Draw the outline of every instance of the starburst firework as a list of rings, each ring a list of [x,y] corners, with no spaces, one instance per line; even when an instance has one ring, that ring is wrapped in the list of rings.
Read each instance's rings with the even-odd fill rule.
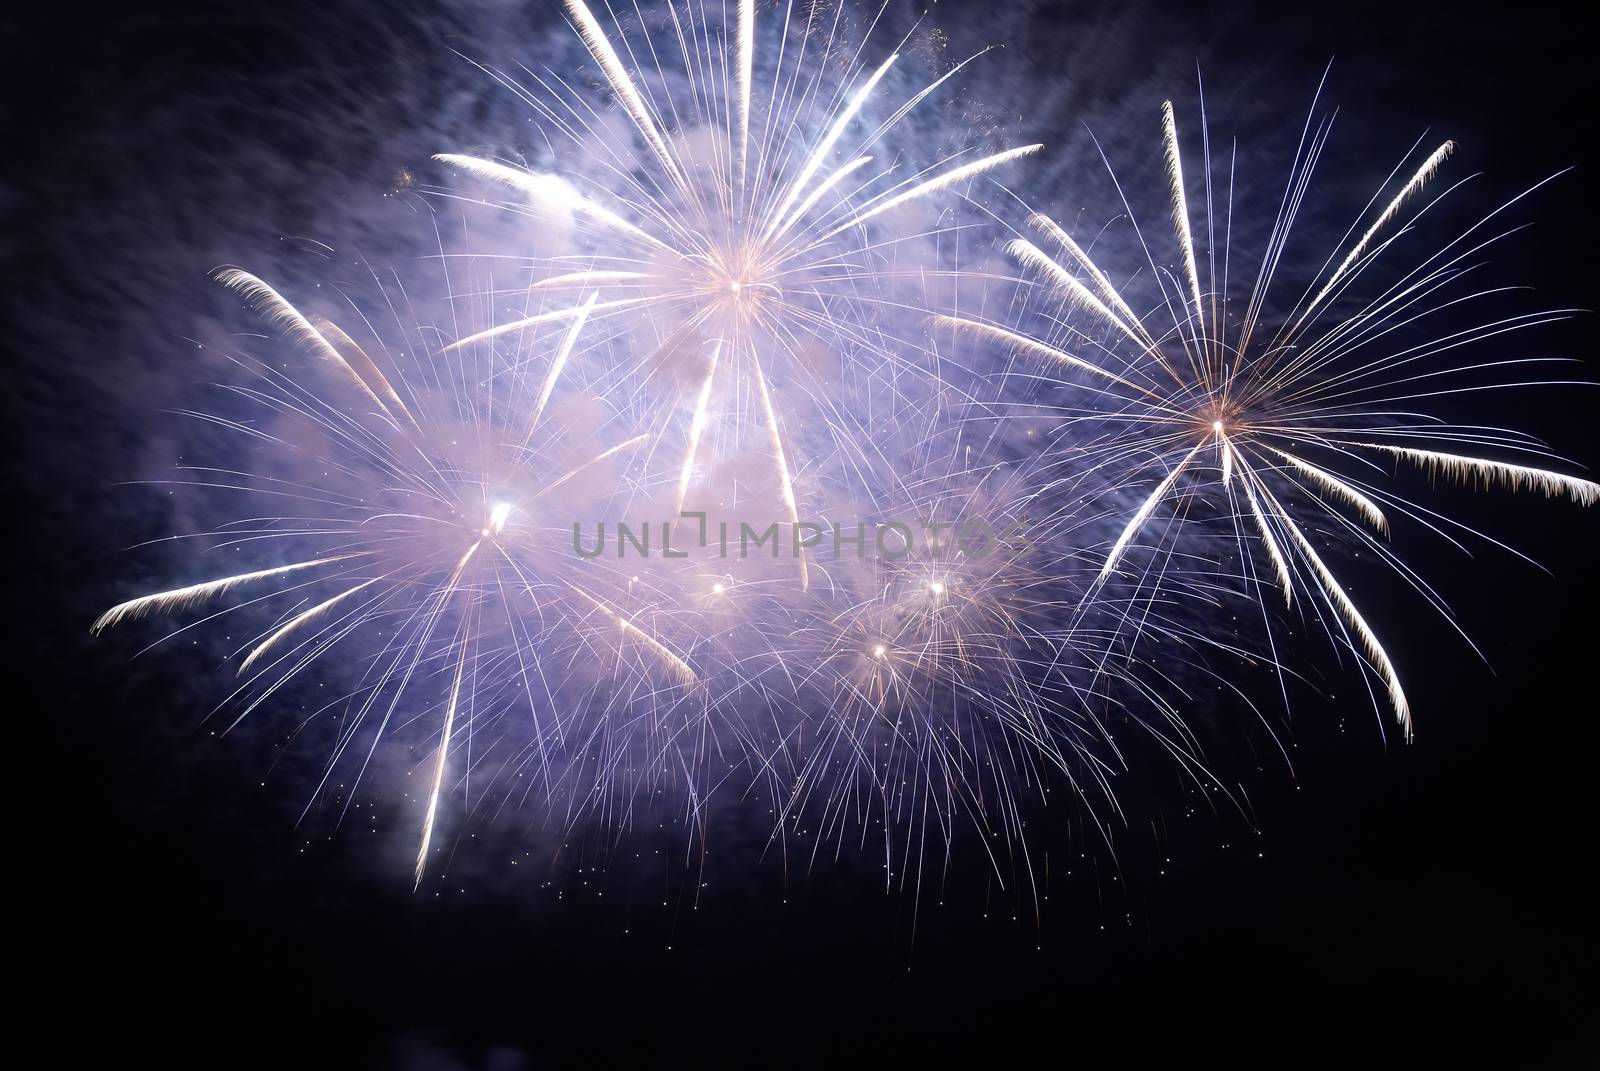
[[[1290,247],[1292,230],[1332,124],[1312,112],[1242,315],[1230,298],[1227,275],[1232,249],[1209,232],[1202,246],[1193,229],[1175,109],[1169,101],[1162,108],[1162,138],[1178,264],[1163,265],[1139,234],[1154,292],[1143,315],[1083,246],[1050,217],[1035,213],[1028,221],[1034,234],[1009,243],[1012,257],[1082,318],[1067,323],[1061,337],[1041,337],[989,322],[945,315],[941,325],[997,342],[1081,375],[1096,400],[1081,421],[1093,427],[1074,463],[1110,468],[1125,487],[1151,484],[1104,554],[1097,581],[1108,583],[1151,529],[1159,542],[1183,537],[1182,489],[1223,496],[1243,550],[1247,528],[1286,604],[1298,589],[1314,591],[1382,681],[1395,716],[1409,739],[1413,720],[1397,671],[1379,638],[1313,542],[1308,517],[1325,518],[1425,590],[1423,583],[1385,544],[1393,511],[1436,525],[1431,514],[1378,483],[1384,459],[1421,466],[1436,475],[1565,497],[1586,506],[1600,499],[1600,484],[1544,468],[1458,452],[1462,447],[1547,455],[1538,442],[1515,431],[1452,424],[1417,407],[1462,391],[1528,385],[1518,382],[1477,383],[1483,375],[1529,363],[1510,359],[1461,362],[1457,351],[1572,314],[1568,308],[1492,316],[1442,335],[1425,333],[1429,320],[1454,307],[1484,305],[1501,291],[1469,288],[1474,257],[1509,233],[1490,226],[1517,198],[1401,266],[1397,239],[1438,201],[1414,205],[1455,149],[1449,140],[1392,173],[1398,189],[1380,189],[1344,240],[1302,294],[1274,317],[1275,281]],[[1233,189],[1227,187],[1225,213],[1212,204],[1212,163],[1206,136],[1204,220],[1232,234]],[[1390,337],[1420,325],[1423,341],[1396,348]],[[1358,297],[1355,284],[1383,276],[1370,296]],[[1152,525],[1163,510],[1174,511],[1174,524]]]
[[[1548,468],[1532,438],[1415,411],[1512,361],[1459,362],[1458,352],[1566,314],[1564,309],[1491,315],[1440,335],[1427,325],[1498,297],[1469,276],[1506,206],[1408,261],[1401,242],[1438,203],[1432,185],[1453,151],[1450,142],[1403,164],[1289,304],[1277,284],[1330,124],[1309,122],[1243,308],[1228,293],[1233,188],[1217,211],[1210,153],[1186,176],[1175,109],[1160,117],[1176,257],[1164,264],[1138,234],[1146,270],[1125,278],[1050,217],[1034,214],[1008,250],[1056,305],[1042,327],[1021,300],[999,321],[929,297],[930,281],[1003,285],[945,260],[940,245],[974,182],[1040,146],[978,152],[971,131],[949,131],[953,152],[901,135],[966,63],[898,93],[899,51],[868,62],[838,6],[784,7],[782,18],[739,0],[725,17],[672,2],[637,11],[633,27],[566,0],[598,81],[547,69],[491,74],[530,107],[551,150],[535,167],[484,154],[441,154],[470,191],[431,189],[437,201],[472,202],[490,188],[495,220],[537,219],[534,247],[508,258],[467,248],[443,253],[429,311],[402,285],[378,287],[384,330],[359,300],[337,317],[310,315],[268,282],[235,268],[217,274],[293,347],[290,360],[231,357],[243,380],[198,419],[242,437],[249,461],[188,471],[186,482],[249,504],[210,535],[213,551],[253,551],[247,567],[113,606],[93,629],[196,608],[249,623],[249,640],[233,652],[235,721],[319,673],[342,684],[307,717],[337,722],[323,785],[344,765],[361,777],[388,744],[420,775],[416,882],[423,881],[449,801],[480,811],[535,794],[569,826],[594,815],[630,827],[640,798],[667,793],[704,838],[711,797],[759,800],[774,817],[769,844],[811,835],[810,855],[881,826],[887,875],[921,883],[923,846],[968,824],[1012,847],[1032,878],[1023,813],[1053,779],[1065,779],[1110,844],[1126,725],[1155,742],[1192,779],[1214,783],[1182,702],[1186,675],[1224,682],[1206,653],[1243,654],[1204,625],[1239,590],[1313,616],[1368,662],[1409,737],[1411,712],[1389,653],[1335,573],[1327,532],[1373,553],[1438,601],[1387,542],[1399,517],[1446,525],[1383,480],[1389,465],[1594,504],[1600,485]],[[822,556],[800,534],[805,515],[917,523],[900,543],[854,559]],[[701,523],[696,552],[627,561],[618,520],[633,509]],[[1018,414],[1003,351],[1047,363],[1048,375],[1089,400]],[[792,526],[768,556],[725,553],[751,509]],[[1197,502],[1217,508],[1239,568],[1209,556],[1189,520]],[[579,529],[608,516],[616,543],[585,552]],[[954,331],[977,374],[950,364],[934,325]],[[1205,180],[1204,227],[1188,200],[1195,173]]]

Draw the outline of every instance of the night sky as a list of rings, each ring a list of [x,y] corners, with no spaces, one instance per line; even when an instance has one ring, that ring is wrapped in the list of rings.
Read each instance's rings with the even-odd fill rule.
[[[1385,741],[1348,668],[1333,696],[1295,704],[1295,778],[1240,753],[1223,757],[1247,788],[1255,823],[1212,810],[1172,773],[1147,774],[1118,869],[1068,806],[1030,816],[1050,865],[1043,905],[995,883],[972,845],[958,848],[946,889],[919,897],[883,890],[880,853],[785,872],[733,847],[687,869],[681,830],[636,831],[610,861],[583,836],[555,867],[524,853],[517,828],[486,830],[457,850],[483,859],[456,892],[413,894],[403,865],[363,843],[361,821],[311,834],[294,824],[305,795],[274,777],[274,725],[220,740],[199,723],[222,689],[198,651],[129,659],[141,643],[90,639],[88,622],[163,568],[127,548],[184,526],[135,485],[172,465],[179,409],[217,369],[196,366],[191,342],[240,317],[205,274],[218,263],[283,264],[285,235],[359,244],[372,259],[403,255],[391,192],[401,171],[525,121],[516,103],[456,55],[514,63],[568,34],[554,3],[285,3],[259,5],[155,4],[100,14],[62,4],[0,17],[5,158],[0,163],[0,264],[9,503],[10,827],[10,1050],[71,1067],[119,1063],[501,1069],[634,1058],[741,1064],[935,1059],[973,1048],[976,1060],[1285,1062],[1490,1060],[1526,1066],[1582,1066],[1594,1060],[1593,784],[1598,514],[1559,502],[1441,487],[1428,503],[1510,544],[1549,572],[1489,545],[1417,544],[1410,557],[1449,599],[1488,665],[1418,600],[1369,595],[1418,711],[1418,742]],[[1190,100],[1198,63],[1217,127],[1264,137],[1300,123],[1325,64],[1341,118],[1324,169],[1366,192],[1417,136],[1456,138],[1458,173],[1481,172],[1483,205],[1573,165],[1525,214],[1538,222],[1494,259],[1547,305],[1593,305],[1592,48],[1564,5],[1517,4],[1480,16],[1452,5],[990,3],[934,5],[956,52],[1003,40],[1004,59],[965,90],[1017,137],[1064,146],[1031,185],[1048,191],[1089,153],[1085,124],[1114,156],[1153,142],[1162,97]],[[1508,394],[1488,416],[1537,433],[1579,465],[1600,466],[1593,388]],[[1594,317],[1586,313],[1521,342],[1525,352],[1579,357],[1578,378],[1595,378]],[[1245,162],[1283,161],[1281,142],[1242,145]]]

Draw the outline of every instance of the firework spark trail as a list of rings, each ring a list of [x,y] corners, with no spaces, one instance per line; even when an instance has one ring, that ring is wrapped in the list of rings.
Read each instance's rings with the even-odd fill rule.
[[[91,632],[99,632],[107,628],[139,618],[151,612],[161,612],[181,609],[224,593],[240,585],[273,578],[304,569],[314,568],[360,556],[360,554],[344,554],[255,571],[203,582],[173,590],[140,597],[114,606],[95,621],[91,628]]]
[[[1374,238],[1398,213],[1405,202],[1429,182],[1456,148],[1452,141],[1446,141],[1434,151],[1351,249],[1301,315],[1297,323],[1297,327],[1311,317],[1355,263],[1364,254]]]
[[[689,665],[669,650],[650,634],[606,604],[575,585],[570,585],[574,592],[591,604],[628,635],[639,640],[670,669],[682,684],[688,687],[698,683],[698,677]]]
[[[1418,464],[1432,474],[1441,474],[1463,481],[1476,477],[1482,480],[1485,486],[1500,485],[1509,490],[1536,489],[1548,497],[1565,495],[1580,505],[1588,506],[1600,501],[1600,484],[1548,470],[1440,452],[1372,443],[1351,443],[1364,448],[1389,453]]]
[[[674,513],[681,512],[692,478],[696,454],[706,426],[708,409],[722,348],[720,341],[713,345],[705,376],[700,388],[690,424],[687,447],[681,466]]]
[[[434,774],[428,799],[416,864],[414,888],[419,887],[425,872],[428,852],[438,811],[439,798],[449,753],[460,698],[461,686],[466,669],[469,647],[466,628],[463,628],[460,650],[438,747]],[[481,541],[473,544],[459,562],[439,596],[439,603],[441,607],[453,592],[462,572],[481,545]]]
[[[752,365],[766,423],[771,435],[771,445],[779,474],[783,504],[791,523],[798,529],[800,518],[789,467],[785,454],[778,416],[774,409],[771,394],[758,357],[752,354]],[[808,590],[810,581],[804,548],[797,548],[797,556],[801,591]],[[680,488],[680,510],[684,488]]]
[[[1200,340],[1207,330],[1203,317],[1204,302],[1202,298],[1186,193],[1174,110],[1170,101],[1163,104],[1163,122],[1165,154],[1172,197],[1172,215],[1183,259],[1185,275],[1190,285],[1193,304],[1186,314],[1194,320],[1193,328],[1197,346],[1203,350],[1207,347]],[[1213,373],[1207,362],[1205,373],[1208,378]]]
[[[1158,504],[1165,498],[1169,490],[1205,444],[1203,442],[1195,445],[1192,450],[1168,472],[1132,517],[1107,554],[1098,578],[1103,580],[1112,573],[1131,540],[1136,536]]]
[[[240,664],[237,674],[243,674],[282,639],[315,620],[319,619],[341,602],[387,577],[375,577],[345,590],[295,616],[257,645]]]

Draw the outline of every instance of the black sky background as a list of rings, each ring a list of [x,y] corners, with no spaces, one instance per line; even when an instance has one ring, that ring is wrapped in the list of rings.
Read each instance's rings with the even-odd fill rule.
[[[203,372],[183,367],[195,318],[222,315],[204,273],[374,204],[398,170],[423,162],[442,136],[498,117],[453,92],[461,73],[448,47],[488,55],[549,24],[552,7],[478,3],[451,8],[290,0],[257,10],[182,3],[103,12],[59,5],[5,27],[0,232],[10,551],[9,806],[9,1049],[81,1066],[108,1066],[157,1052],[164,1065],[523,1068],[656,1050],[686,1061],[781,1063],[871,1055],[910,1063],[976,1049],[979,1059],[1286,1062],[1459,1060],[1543,1067],[1594,1062],[1593,730],[1599,516],[1542,499],[1440,492],[1441,507],[1517,547],[1555,575],[1479,545],[1471,560],[1440,545],[1421,561],[1493,664],[1487,667],[1414,601],[1378,609],[1422,723],[1416,745],[1383,744],[1361,705],[1297,709],[1297,779],[1268,774],[1251,783],[1260,835],[1220,818],[1188,824],[1121,880],[1092,851],[1064,876],[1082,836],[1061,841],[1043,917],[966,866],[942,902],[884,893],[871,865],[829,867],[811,880],[729,860],[708,865],[704,890],[669,863],[625,881],[581,869],[474,883],[456,896],[419,897],[346,834],[312,843],[293,827],[293,800],[260,785],[273,756],[259,741],[223,746],[193,727],[210,700],[196,660],[140,661],[87,639],[86,623],[124,592],[127,546],[168,526],[116,482],[143,477],[167,448],[155,410],[179,403]],[[1001,117],[1023,128],[1118,130],[1130,114],[1155,131],[1149,94],[1187,92],[1197,60],[1217,92],[1298,117],[1330,56],[1348,167],[1372,141],[1379,174],[1424,127],[1461,140],[1461,162],[1505,196],[1569,164],[1578,167],[1537,203],[1535,226],[1498,260],[1549,304],[1593,306],[1592,51],[1567,8],[1530,3],[1478,13],[1457,5],[1094,5],[938,5],[960,34],[1012,41],[1011,73],[990,87]],[[1595,391],[1573,388],[1509,401],[1504,422],[1536,431],[1577,462],[1600,465]],[[1536,349],[1581,357],[1595,377],[1592,315],[1547,330]],[[1176,819],[1186,805],[1177,783],[1149,786],[1160,813]],[[642,853],[683,847],[667,835],[639,842]]]

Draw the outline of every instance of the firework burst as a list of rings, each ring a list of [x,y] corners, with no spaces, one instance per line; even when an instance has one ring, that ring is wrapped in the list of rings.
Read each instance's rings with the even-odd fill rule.
[[[487,711],[519,700],[526,704],[536,742],[559,740],[568,727],[545,721],[558,686],[545,678],[552,631],[596,612],[640,645],[671,684],[693,686],[694,671],[655,638],[580,585],[561,549],[561,529],[550,525],[545,512],[571,506],[560,494],[644,443],[636,434],[606,445],[602,433],[581,430],[545,411],[584,324],[578,316],[520,376],[499,375],[469,358],[403,368],[385,346],[370,353],[331,320],[308,318],[271,285],[240,269],[225,269],[216,276],[315,361],[302,377],[287,376],[268,363],[234,359],[251,380],[228,390],[250,410],[237,418],[195,414],[279,452],[287,473],[321,470],[318,484],[272,473],[192,469],[190,482],[273,504],[280,512],[225,525],[211,535],[217,551],[267,542],[281,546],[287,564],[227,576],[130,600],[104,613],[94,631],[146,615],[197,606],[236,592],[246,598],[229,609],[269,609],[268,623],[238,654],[240,719],[315,666],[354,654],[364,668],[351,692],[328,772],[347,759],[364,767],[380,741],[416,717],[444,684],[417,864],[419,882],[426,862],[450,755],[458,742],[464,707]]]
[[[1435,476],[1566,497],[1586,507],[1600,498],[1600,484],[1548,469],[1460,451],[1489,449],[1548,457],[1539,442],[1515,430],[1451,424],[1420,407],[1464,391],[1538,385],[1520,380],[1482,383],[1484,375],[1521,371],[1527,360],[1461,360],[1458,353],[1573,313],[1562,308],[1504,315],[1483,313],[1473,326],[1430,335],[1428,325],[1447,310],[1482,307],[1504,290],[1472,287],[1475,257],[1511,232],[1492,225],[1520,196],[1417,257],[1401,241],[1441,199],[1420,200],[1455,148],[1450,141],[1398,166],[1308,286],[1284,311],[1274,287],[1332,122],[1312,109],[1261,262],[1242,306],[1231,297],[1228,276],[1234,213],[1231,159],[1222,207],[1215,204],[1209,131],[1203,161],[1205,235],[1196,239],[1175,109],[1168,101],[1160,116],[1177,264],[1158,262],[1142,232],[1136,235],[1148,270],[1135,285],[1147,292],[1133,299],[1068,231],[1043,213],[1029,217],[1033,237],[1018,237],[1007,246],[1013,257],[1074,314],[1042,337],[990,322],[945,315],[942,326],[1000,343],[1076,374],[1095,400],[1072,419],[1078,435],[1071,463],[1108,468],[1122,487],[1148,487],[1103,556],[1096,583],[1104,586],[1121,572],[1141,583],[1165,584],[1167,566],[1125,570],[1130,554],[1185,537],[1189,493],[1221,496],[1234,523],[1234,544],[1264,558],[1263,574],[1290,606],[1297,590],[1315,592],[1344,638],[1381,678],[1394,714],[1409,739],[1412,715],[1396,669],[1377,635],[1316,546],[1310,518],[1322,518],[1390,564],[1442,608],[1436,596],[1387,545],[1391,514],[1405,514],[1439,531],[1443,520],[1380,483],[1386,460],[1420,466]],[[1419,332],[1422,340],[1397,348],[1393,338]]]
[[[1522,364],[1458,354],[1566,314],[1566,310],[1489,314],[1444,334],[1429,327],[1499,299],[1471,273],[1511,203],[1417,255],[1407,240],[1442,201],[1434,186],[1454,147],[1414,150],[1318,268],[1292,256],[1291,234],[1331,127],[1313,110],[1246,296],[1231,297],[1232,160],[1223,186],[1209,152],[1187,172],[1174,108],[1160,116],[1175,257],[1161,262],[1134,225],[1143,264],[1132,272],[1037,213],[1008,249],[1051,309],[1043,324],[1025,295],[1005,321],[977,316],[955,298],[1020,282],[966,269],[946,246],[979,179],[1040,147],[979,151],[974,130],[913,137],[907,128],[967,63],[955,63],[908,94],[897,50],[870,60],[840,6],[730,4],[725,17],[669,2],[619,20],[566,0],[592,70],[488,72],[529,106],[549,150],[535,168],[484,153],[439,156],[493,201],[433,187],[419,204],[489,204],[495,223],[538,225],[510,254],[440,245],[430,286],[396,281],[328,316],[238,268],[216,276],[283,337],[276,358],[235,357],[223,405],[190,415],[235,437],[242,462],[186,470],[184,482],[239,502],[208,543],[250,565],[113,606],[93,629],[186,610],[248,623],[227,705],[235,722],[320,675],[341,685],[306,718],[334,723],[323,782],[397,754],[417,778],[418,884],[453,813],[490,813],[534,796],[567,827],[594,815],[623,830],[662,797],[704,841],[713,800],[758,801],[773,817],[767,849],[807,839],[806,855],[880,834],[887,878],[922,885],[924,851],[974,827],[999,875],[1004,851],[1033,880],[1025,813],[1063,780],[1111,844],[1128,726],[1218,792],[1188,721],[1196,675],[1252,702],[1207,662],[1216,651],[1291,672],[1269,627],[1270,655],[1248,654],[1208,626],[1239,593],[1310,616],[1366,661],[1409,737],[1411,713],[1390,655],[1336,575],[1329,546],[1353,542],[1443,605],[1387,542],[1401,517],[1447,533],[1450,522],[1394,490],[1390,467],[1595,503],[1600,485],[1561,472],[1528,435],[1443,420],[1424,410],[1457,390],[1505,386]],[[1015,408],[1015,355],[1046,363],[1065,406]],[[1285,302],[1279,280],[1286,263],[1310,278]],[[948,329],[962,339],[961,364],[940,348]]]
[[[754,63],[760,25],[754,0],[739,0],[729,27],[698,20],[671,3],[664,6],[655,32],[635,43],[618,27],[606,27],[583,0],[566,0],[571,19],[628,123],[619,134],[606,115],[561,77],[528,71],[528,85],[493,71],[586,161],[600,165],[590,182],[455,153],[437,159],[517,192],[516,210],[569,218],[584,231],[590,248],[569,258],[535,263],[534,289],[572,296],[562,307],[511,318],[453,343],[465,348],[580,314],[647,324],[644,364],[650,368],[687,366],[689,412],[673,507],[680,510],[691,490],[718,384],[747,383],[744,423],[765,429],[783,510],[798,523],[795,459],[775,398],[774,365],[786,385],[809,396],[825,430],[841,443],[861,440],[866,429],[838,399],[851,382],[826,380],[814,370],[814,353],[839,353],[877,379],[884,365],[914,368],[913,347],[884,333],[879,312],[914,300],[893,292],[901,243],[930,238],[922,229],[888,225],[923,201],[1040,149],[1034,144],[983,155],[961,150],[918,169],[899,157],[877,158],[900,123],[966,65],[960,63],[894,106],[881,103],[896,52],[869,68],[842,38],[843,6],[784,9],[766,70]],[[801,588],[810,584],[807,556],[797,558]]]

